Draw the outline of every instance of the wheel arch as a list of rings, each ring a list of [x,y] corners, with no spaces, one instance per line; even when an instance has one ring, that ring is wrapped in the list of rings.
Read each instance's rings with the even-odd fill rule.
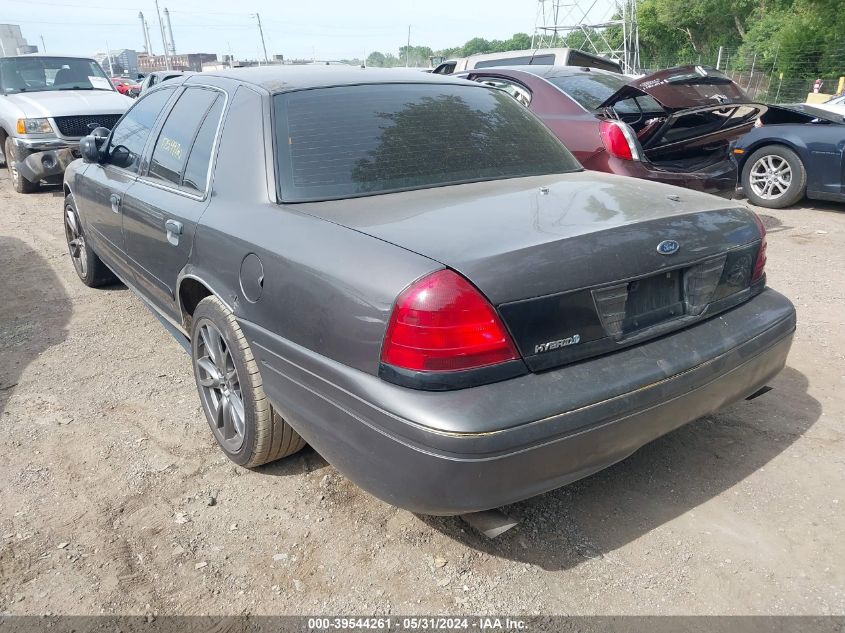
[[[187,273],[180,276],[176,295],[178,302],[182,325],[186,333],[190,337],[193,314],[200,301],[209,296],[215,296],[225,305],[231,310],[231,307],[221,294],[217,292],[213,289],[212,285],[202,278],[194,273]]]
[[[786,137],[767,137],[754,141],[743,148],[745,151],[738,163],[738,168],[741,175],[747,161],[750,156],[759,149],[770,146],[781,146],[791,150],[796,153],[805,165],[807,164],[806,149],[804,145],[797,143]]]

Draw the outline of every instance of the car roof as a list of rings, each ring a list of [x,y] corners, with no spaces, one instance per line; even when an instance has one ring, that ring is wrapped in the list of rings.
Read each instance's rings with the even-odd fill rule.
[[[0,56],[3,59],[21,59],[44,58],[59,58],[80,59],[88,61],[94,61],[93,57],[77,55],[69,55],[58,53],[49,53],[40,52],[36,53],[30,53],[18,55]]]
[[[279,65],[271,66],[240,68],[204,72],[200,75],[228,78],[259,86],[272,93],[276,93],[297,90],[348,85],[398,83],[416,83],[467,84],[464,79],[422,72],[422,69],[362,68],[358,66],[319,65],[283,66]]]
[[[596,74],[620,77],[626,77],[623,75],[615,72],[594,68],[590,68],[579,66],[541,65],[532,65],[491,67],[461,71],[463,73],[481,74],[489,72],[504,73],[515,71],[532,74],[539,77],[547,79],[559,77],[565,77]]]

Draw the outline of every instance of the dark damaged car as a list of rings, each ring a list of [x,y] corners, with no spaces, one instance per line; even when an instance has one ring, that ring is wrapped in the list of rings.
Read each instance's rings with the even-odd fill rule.
[[[506,91],[540,118],[586,168],[681,186],[730,198],[736,193],[737,166],[731,155],[731,143],[750,130],[765,106],[751,103],[736,83],[714,69],[697,66],[673,68],[635,79],[616,73],[596,69],[552,66],[525,66],[506,68],[487,68],[459,75]]]
[[[845,202],[845,117],[839,113],[806,104],[769,106],[768,110],[760,119],[756,127],[738,142],[734,150],[741,172],[741,184],[744,192],[750,201],[757,205],[770,208],[782,208],[794,205],[804,198]]]
[[[784,367],[796,325],[793,304],[765,284],[766,232],[754,213],[715,197],[659,184],[587,171],[534,116],[502,91],[455,78],[408,71],[328,67],[269,67],[177,77],[144,95],[106,137],[87,137],[82,144],[83,157],[66,172],[65,226],[71,258],[82,281],[94,287],[119,278],[136,291],[190,350],[199,396],[211,430],[226,455],[250,468],[292,454],[307,442],[351,480],[390,503],[426,514],[454,514],[496,507],[559,487],[624,459],[643,444],[734,401],[755,395]]]

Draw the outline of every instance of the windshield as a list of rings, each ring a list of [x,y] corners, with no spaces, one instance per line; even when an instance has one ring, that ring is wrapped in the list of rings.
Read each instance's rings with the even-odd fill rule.
[[[57,57],[38,57],[16,57],[0,58],[0,88],[6,94],[29,92],[68,90],[102,90],[113,91],[112,84],[95,60],[88,59]]]
[[[274,97],[276,148],[282,200],[289,202],[335,199],[469,182],[565,172],[581,169],[579,163],[533,115],[502,91],[475,85],[425,84],[379,84],[324,88],[280,94]]]

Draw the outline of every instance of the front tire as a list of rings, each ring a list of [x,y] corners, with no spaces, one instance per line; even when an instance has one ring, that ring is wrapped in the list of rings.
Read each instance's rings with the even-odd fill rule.
[[[793,150],[781,145],[769,145],[756,150],[745,162],[742,174],[742,184],[745,195],[753,204],[764,207],[778,209],[794,205],[804,197],[806,190],[806,170],[799,156]]]
[[[67,245],[71,260],[78,276],[85,285],[93,288],[117,283],[118,279],[97,255],[86,241],[81,222],[72,196],[68,195],[65,199],[64,210],[64,222]]]
[[[18,159],[22,159],[26,156],[21,156],[16,150],[13,143],[12,138],[6,138],[4,149],[5,160],[13,186],[16,192],[21,193],[31,193],[37,191],[39,187],[39,183],[33,183],[22,176],[17,168]]]
[[[223,451],[233,462],[245,467],[255,467],[293,454],[305,447],[305,442],[278,412],[274,411],[266,397],[259,369],[246,338],[231,311],[216,296],[208,296],[198,304],[192,317],[191,346],[195,380],[204,412],[216,440]]]

